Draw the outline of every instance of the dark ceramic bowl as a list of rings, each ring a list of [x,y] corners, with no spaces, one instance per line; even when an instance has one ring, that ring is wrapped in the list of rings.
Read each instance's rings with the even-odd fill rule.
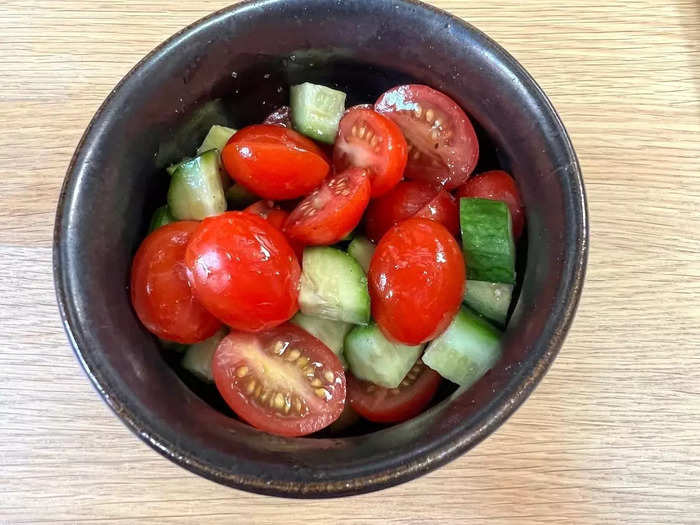
[[[587,224],[584,190],[577,158],[559,117],[537,84],[509,54],[479,31],[448,14],[410,0],[270,0],[241,3],[207,17],[174,36],[141,61],[114,89],[92,120],[73,157],[59,202],[55,228],[54,269],[58,300],[66,331],[81,363],[100,394],[125,424],[156,450],[191,471],[230,486],[259,493],[297,497],[328,497],[368,492],[407,481],[440,466],[476,445],[493,431],[524,401],[549,367],[562,344],[579,299],[587,256]],[[212,121],[239,126],[260,121],[271,109],[287,102],[289,86],[306,80],[331,85],[349,92],[349,104],[371,102],[388,87],[407,82],[426,83],[452,96],[476,121],[483,152],[480,169],[502,166],[518,179],[527,209],[527,253],[522,259],[520,296],[504,337],[504,359],[471,390],[454,392],[430,410],[404,424],[358,436],[334,439],[303,438],[287,439],[264,434],[214,409],[191,391],[166,362],[155,341],[140,325],[131,308],[127,285],[131,258],[145,231],[150,212],[164,199],[163,167],[194,151]]]

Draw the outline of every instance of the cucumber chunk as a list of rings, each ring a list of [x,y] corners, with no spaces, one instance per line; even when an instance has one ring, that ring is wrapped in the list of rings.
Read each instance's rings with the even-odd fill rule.
[[[467,263],[467,279],[510,284],[515,284],[515,248],[513,239],[510,213],[506,204],[499,201],[475,198],[461,198],[460,203],[460,221],[462,236],[463,249]]]
[[[495,283],[472,280],[468,280],[465,291],[464,300],[465,304],[486,317],[504,326],[511,301],[513,284]]]
[[[351,371],[355,377],[368,381],[387,388],[397,388],[420,356],[425,345],[407,346],[387,340],[377,325],[373,323],[365,327],[355,327],[345,338],[345,355]]]
[[[184,353],[189,347],[189,345],[184,344],[159,338],[158,339],[164,349],[172,351],[179,353]]]
[[[154,213],[151,220],[149,227],[149,233],[150,233],[161,227],[170,223],[175,222],[176,219],[171,214],[167,205],[165,205],[158,208]]]
[[[349,323],[308,316],[301,313],[297,313],[290,322],[297,325],[302,328],[325,344],[332,351],[338,356],[345,369],[347,369],[347,364],[343,352],[344,338],[353,326]]]
[[[181,362],[182,367],[203,381],[213,383],[213,378],[211,364],[212,358],[221,340],[226,336],[228,331],[226,329],[222,329],[213,336],[201,342],[190,345],[185,354]]]
[[[185,158],[180,161],[180,162],[172,164],[166,167],[166,171],[171,177],[179,167],[187,162],[191,161],[193,159],[190,157],[185,157]]]
[[[236,210],[241,210],[246,208],[260,199],[260,198],[238,183],[232,185],[226,190],[225,194],[229,210],[235,211]]]
[[[373,243],[363,236],[358,236],[351,241],[348,247],[348,253],[356,259],[367,274],[368,271],[372,256],[376,247]]]
[[[338,130],[339,122],[345,110],[346,93],[308,82],[291,87],[290,92],[291,120],[295,130],[313,139],[330,144],[334,143]]]
[[[367,279],[358,262],[344,251],[329,247],[313,247],[304,249],[299,299],[300,309],[304,315],[357,324],[367,325],[370,318],[370,300]]]
[[[217,150],[210,150],[189,161],[180,164],[173,174],[168,193],[168,204],[171,214],[178,220],[200,220],[226,211],[226,201],[220,175],[220,162]]]
[[[215,148],[220,154],[229,139],[235,134],[237,130],[228,127],[217,125],[213,125],[207,134],[202,143],[197,150],[198,155]]]
[[[501,354],[500,343],[500,332],[477,314],[463,306],[445,332],[429,344],[422,358],[424,363],[445,378],[462,386],[469,387],[484,375],[499,359]]]

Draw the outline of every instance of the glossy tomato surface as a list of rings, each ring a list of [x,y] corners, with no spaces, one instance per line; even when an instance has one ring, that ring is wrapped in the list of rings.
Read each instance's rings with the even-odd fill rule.
[[[258,215],[266,219],[278,230],[283,231],[284,226],[290,213],[282,209],[272,201],[265,200],[256,202],[244,210],[244,211]],[[293,239],[288,237],[288,240],[299,261],[301,261],[303,252],[304,245]]]
[[[346,112],[339,124],[339,130],[333,152],[333,159],[336,172],[340,172],[352,167],[366,168],[368,172],[371,184],[371,196],[375,198],[388,192],[402,179],[407,160],[407,145],[401,129],[393,121],[371,109],[356,107]]]
[[[255,194],[267,199],[293,199],[306,195],[319,185],[329,172],[330,166],[323,152],[314,142],[293,130],[270,124],[247,126],[233,135],[222,151],[222,158],[225,169],[232,178]]]
[[[520,237],[524,228],[525,217],[523,204],[520,192],[515,181],[506,171],[497,170],[482,173],[474,177],[469,180],[456,191],[459,198],[464,197],[480,198],[503,201],[507,204],[512,218],[513,234],[516,240]]]
[[[285,226],[285,232],[292,238],[305,245],[327,245],[336,243],[348,235],[359,223],[370,199],[370,183],[366,170],[358,168],[351,168],[326,180],[323,184],[307,197],[292,211]]]
[[[346,396],[346,381],[342,365],[337,356],[320,341],[299,327],[288,323],[266,331],[256,333],[232,332],[220,342],[212,361],[212,371],[217,388],[224,399],[234,412],[244,420],[260,430],[284,436],[297,436],[309,434],[326,427],[338,418],[343,410]]]
[[[238,330],[255,332],[273,327],[290,319],[298,310],[298,288],[301,271],[296,255],[282,232],[261,217],[245,212],[227,212],[220,215],[208,218],[201,222],[186,250],[185,260],[195,295],[202,305],[224,323]]]
[[[193,221],[179,221],[162,226],[146,237],[139,248],[132,262],[130,290],[132,303],[138,317],[147,329],[159,337],[171,341],[187,344],[195,343],[212,336],[222,324],[212,315],[194,298],[188,282],[184,258],[187,245],[200,223]]]
[[[465,266],[461,250],[455,239],[444,226],[431,220],[420,218],[411,218],[396,225],[383,236],[377,247],[371,260],[368,277],[373,317],[384,334],[390,339],[409,345],[416,345],[432,339],[446,329],[461,305],[465,283]]]
[[[478,161],[479,147],[475,131],[465,112],[448,96],[432,88],[422,85],[404,85],[393,88],[382,95],[375,104],[375,111],[384,114],[398,124],[406,139],[408,146],[408,161],[404,177],[443,185],[449,190],[463,184],[468,178]]]
[[[385,423],[395,423],[407,420],[419,414],[429,403],[435,394],[441,381],[441,376],[418,360],[401,383],[397,388],[389,389],[358,379],[351,375],[347,377],[348,399],[349,403],[354,410],[364,418],[374,422]]]

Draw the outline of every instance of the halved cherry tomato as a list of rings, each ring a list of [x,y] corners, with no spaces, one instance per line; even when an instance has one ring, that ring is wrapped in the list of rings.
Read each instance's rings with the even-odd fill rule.
[[[370,240],[376,243],[393,226],[410,217],[422,217],[440,222],[454,235],[459,234],[459,212],[455,198],[441,187],[418,181],[402,181],[388,193],[381,197],[370,202],[365,215],[365,231]]]
[[[319,185],[329,172],[330,166],[321,149],[312,141],[293,130],[270,124],[263,124],[245,127],[233,135],[222,151],[222,160],[228,174],[236,181],[254,193],[266,199],[293,199],[307,194]]]
[[[416,345],[432,339],[443,331],[453,319],[462,301],[465,282],[465,265],[461,250],[455,239],[444,226],[434,221],[421,218],[411,218],[400,223],[389,230],[382,238],[373,255],[368,274],[368,278],[373,317],[387,338],[409,345]]]
[[[389,389],[358,379],[351,375],[347,377],[348,400],[352,408],[364,418],[374,422],[385,423],[394,423],[404,421],[413,417],[421,412],[428,404],[435,394],[441,381],[441,376],[436,372],[425,365],[419,359],[399,386],[394,389]]]
[[[407,145],[401,130],[394,122],[371,109],[361,108],[353,108],[345,113],[340,122],[338,135],[334,146],[333,161],[336,172],[340,172],[352,167],[367,168],[370,178],[373,198],[383,195],[396,185],[402,179],[407,160]]]
[[[370,196],[370,183],[365,170],[358,168],[352,168],[326,180],[323,184],[301,202],[292,212],[286,222],[285,231],[289,236],[306,245],[327,245],[336,243],[345,237],[358,225],[367,206]]]
[[[188,282],[184,260],[187,245],[200,223],[193,221],[179,221],[163,226],[147,236],[140,246],[132,262],[131,281],[130,290],[132,303],[138,317],[148,330],[161,338],[180,343],[189,344],[198,342],[210,337],[221,327],[221,323],[194,298]]]
[[[441,92],[424,85],[406,85],[396,87],[384,93],[375,104],[375,110],[394,120],[402,130],[408,144],[408,161],[405,172],[405,177],[444,185],[449,190],[457,187],[466,181],[476,165],[478,159],[479,147],[475,131],[464,111],[450,98]]]
[[[497,170],[485,172],[469,180],[457,190],[457,197],[472,197],[503,201],[508,205],[511,214],[514,238],[517,239],[521,236],[524,226],[524,208],[521,196],[515,180],[505,171]]]
[[[253,332],[270,328],[289,320],[298,311],[298,288],[301,271],[298,260],[284,234],[263,218],[247,212],[227,212],[202,221],[189,243],[185,256],[190,283],[199,302],[216,317],[234,329]]]
[[[278,206],[272,201],[264,200],[255,203],[248,207],[244,211],[258,215],[266,219],[278,230],[282,231],[289,213]],[[293,239],[287,238],[299,261],[302,261],[303,250],[304,246],[300,243]]]
[[[277,125],[286,128],[292,128],[290,106],[280,106],[279,108],[267,116],[263,123],[266,124]]]
[[[220,342],[212,360],[212,370],[215,383],[221,395],[234,412],[244,420],[260,430],[283,436],[298,436],[312,433],[327,426],[338,418],[344,407],[346,395],[346,381],[341,362],[335,354],[319,340],[297,326],[288,323],[272,329],[254,334],[239,332],[232,332]]]

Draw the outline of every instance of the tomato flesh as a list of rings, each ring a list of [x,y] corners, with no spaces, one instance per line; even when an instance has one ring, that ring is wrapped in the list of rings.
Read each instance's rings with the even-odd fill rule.
[[[385,115],[397,123],[402,130],[408,144],[408,160],[404,177],[443,185],[449,190],[457,187],[466,181],[476,165],[479,153],[478,142],[475,131],[469,119],[462,109],[448,96],[432,88],[422,85],[406,85],[396,87],[384,93],[375,104],[375,110]]]
[[[388,192],[402,179],[407,160],[407,145],[401,130],[393,121],[371,109],[358,107],[348,110],[340,121],[338,134],[333,151],[333,161],[336,172],[340,172],[352,167],[366,168],[371,182],[371,197],[375,198]]]
[[[181,221],[168,224],[157,229],[143,241],[132,262],[130,290],[133,307],[139,319],[148,330],[159,337],[167,340],[185,344],[195,343],[212,336],[222,324],[202,306],[194,297],[188,283],[184,259],[187,245],[200,223],[193,221]]]
[[[358,379],[351,375],[347,377],[348,400],[351,407],[360,415],[370,421],[381,423],[395,423],[407,420],[420,413],[429,403],[434,396],[441,382],[441,375],[429,368],[419,359],[398,387],[393,389],[389,389]]]
[[[226,324],[238,330],[255,332],[276,326],[290,319],[298,309],[298,288],[301,271],[298,260],[284,234],[261,217],[245,212],[228,212],[202,221],[187,246],[185,257],[190,283],[199,302],[211,313]]]
[[[275,328],[254,334],[241,332],[232,332],[220,342],[212,360],[212,370],[215,383],[221,395],[234,412],[251,425],[266,432],[284,436],[300,436],[315,432],[329,425],[339,417],[344,407],[346,395],[346,381],[342,365],[337,356],[320,341],[302,329],[292,324],[285,324]]]
[[[255,194],[267,199],[277,200],[298,198],[307,194],[320,184],[329,172],[330,166],[323,152],[314,142],[293,130],[276,125],[264,124],[245,127],[234,134],[222,151],[222,158],[225,169],[234,180]]]
[[[373,255],[368,274],[369,289],[371,299],[372,315],[385,335],[390,339],[409,345],[417,345],[432,339],[446,329],[457,312],[462,301],[465,282],[465,266],[461,250],[455,239],[445,227],[434,221],[421,218],[410,218],[393,227],[382,237]]]

